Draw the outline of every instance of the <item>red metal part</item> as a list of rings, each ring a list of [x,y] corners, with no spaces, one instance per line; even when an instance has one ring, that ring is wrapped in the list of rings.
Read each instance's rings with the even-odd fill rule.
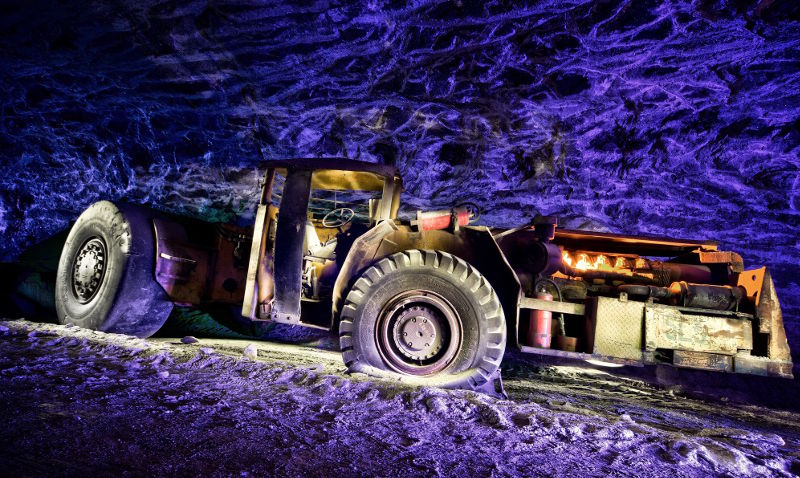
[[[528,333],[528,342],[535,347],[542,348],[550,348],[552,336],[551,334],[552,320],[552,312],[543,310],[531,310],[530,317],[530,323]],[[552,301],[554,297],[550,294],[545,292],[538,292],[536,298],[543,300]]]
[[[453,222],[453,216],[457,216],[458,226],[465,226],[469,224],[470,214],[467,210],[457,210],[453,211],[445,210],[439,211],[417,212],[417,226],[420,231],[437,230],[441,230],[450,228]]]

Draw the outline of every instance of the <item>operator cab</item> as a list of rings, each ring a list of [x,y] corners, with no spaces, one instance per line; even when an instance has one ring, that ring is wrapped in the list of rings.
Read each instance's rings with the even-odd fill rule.
[[[343,159],[300,159],[268,162],[256,222],[252,250],[260,253],[251,255],[243,314],[255,320],[269,320],[329,328],[331,292],[341,264],[354,241],[380,221],[396,219],[402,187],[400,177],[393,167]]]
[[[377,220],[375,208],[380,200],[380,191],[344,191],[314,188],[312,176],[312,188],[308,208],[303,249],[302,299],[317,301],[331,296],[332,287],[337,275],[338,268],[352,244],[353,240],[368,230]]]

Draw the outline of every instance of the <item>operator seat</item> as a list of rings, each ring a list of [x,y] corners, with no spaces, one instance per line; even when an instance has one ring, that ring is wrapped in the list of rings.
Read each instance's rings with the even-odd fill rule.
[[[335,236],[325,243],[323,244],[317,235],[316,228],[310,220],[306,222],[304,240],[304,255],[319,259],[335,259],[335,250],[337,241]]]
[[[321,245],[321,242],[316,232],[316,229],[313,224],[309,219],[305,226],[304,245],[303,247],[304,253],[308,254],[309,251],[318,249]]]

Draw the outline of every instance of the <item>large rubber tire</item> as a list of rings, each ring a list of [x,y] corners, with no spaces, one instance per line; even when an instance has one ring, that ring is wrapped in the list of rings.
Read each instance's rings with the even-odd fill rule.
[[[89,329],[145,337],[154,334],[167,320],[173,305],[163,288],[155,280],[154,212],[138,206],[101,201],[92,205],[82,213],[70,231],[60,257],[55,286],[55,302],[58,320],[63,324],[72,324]]]
[[[340,319],[340,346],[344,361],[350,371],[381,375],[388,371],[391,375],[402,375],[405,381],[417,384],[454,388],[476,388],[487,382],[500,365],[506,345],[506,327],[502,306],[490,283],[472,266],[463,260],[448,253],[428,250],[409,250],[384,258],[365,271],[355,283],[346,297]],[[460,329],[457,350],[451,358],[437,365],[423,366],[426,362],[419,356],[401,357],[411,352],[407,349],[402,353],[387,351],[395,346],[387,347],[388,335],[399,337],[405,332],[398,332],[401,323],[408,327],[409,317],[416,315],[419,308],[414,307],[414,297],[423,300],[434,298],[433,303],[443,304],[452,311]],[[443,343],[439,351],[434,354],[433,349],[422,349],[431,354],[430,360],[444,360],[448,351]],[[445,327],[438,325],[439,335],[445,337]],[[397,356],[409,362],[408,367],[398,362]],[[403,306],[418,310],[413,312],[402,312]],[[407,305],[397,306],[408,294]],[[450,332],[450,341],[455,342],[455,332]],[[431,318],[431,313],[418,313]]]

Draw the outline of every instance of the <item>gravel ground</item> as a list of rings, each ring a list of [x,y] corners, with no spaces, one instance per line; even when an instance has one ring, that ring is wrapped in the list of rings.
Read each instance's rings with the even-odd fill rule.
[[[19,320],[0,322],[0,406],[3,412],[0,458],[6,476],[114,475],[311,476],[788,476],[800,474],[800,412],[717,400],[691,398],[674,387],[653,385],[644,380],[569,364],[542,364],[508,353],[503,368],[508,400],[467,391],[415,388],[400,383],[346,374],[337,351],[325,337],[296,344],[203,338],[188,345],[171,336],[145,340],[70,327]]]

